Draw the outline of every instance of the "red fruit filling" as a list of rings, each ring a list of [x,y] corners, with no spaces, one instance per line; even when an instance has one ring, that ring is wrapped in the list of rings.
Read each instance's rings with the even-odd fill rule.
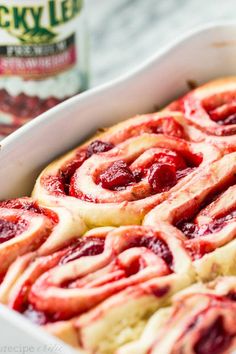
[[[19,218],[15,218],[11,220],[1,219],[0,220],[0,244],[1,244],[12,239],[13,238],[18,236],[23,232],[26,230],[28,224],[26,221]]]
[[[227,294],[227,298],[228,298],[232,301],[236,301],[236,293],[233,291],[232,291]]]
[[[149,236],[147,235],[132,241],[128,244],[127,249],[135,247],[143,247],[147,248],[153,252],[155,254],[163,259],[168,266],[172,269],[173,263],[173,256],[167,244],[161,239],[153,236]]]
[[[100,174],[99,181],[103,188],[111,190],[121,190],[131,184],[135,182],[135,179],[132,172],[129,167],[127,163],[122,160],[120,160],[115,162],[102,173]]]
[[[133,239],[123,248],[123,252],[129,249],[138,247],[142,247],[146,248],[150,250],[155,254],[163,259],[168,267],[171,274],[173,266],[173,257],[171,252],[167,244],[162,240],[156,237],[152,236],[144,236]],[[78,255],[75,251],[67,256],[67,255],[61,260],[60,264],[64,264],[70,261],[78,258],[85,255],[94,255],[102,252],[103,250],[104,244],[101,244],[102,239],[91,240],[91,244],[89,239],[85,240],[85,244],[79,250]],[[131,262],[127,265],[120,262],[119,259],[116,259],[115,264],[115,269],[119,268],[119,269],[123,270],[126,277],[129,277],[137,273],[146,267],[141,258],[137,257]],[[65,288],[75,288],[78,286],[76,281],[67,281],[60,285]]]
[[[68,253],[60,259],[59,265],[62,265],[84,256],[91,256],[103,253],[105,240],[106,239],[97,237],[86,237],[78,240],[77,243],[68,248]],[[130,242],[123,251],[133,247],[145,247],[149,249],[154,253],[162,258],[169,266],[171,272],[173,261],[173,257],[166,243],[162,240],[156,237],[150,236],[144,236],[142,237],[138,237]],[[39,325],[43,325],[57,321],[61,319],[69,319],[68,314],[64,313],[56,313],[52,314],[37,310],[30,304],[25,303],[24,307],[21,311],[22,314],[30,320],[30,321]],[[127,277],[132,276],[142,269],[143,265],[137,259],[124,269]],[[170,289],[166,288],[160,289],[153,289],[153,293],[158,297],[163,295]],[[77,287],[76,286],[75,282],[67,281],[60,286],[63,288]]]
[[[125,276],[128,277],[129,277],[136,274],[144,268],[144,263],[143,265],[139,258],[137,258],[133,260],[132,261],[129,265],[124,267],[123,265],[119,263],[117,264],[119,268],[123,270],[125,272]]]
[[[46,216],[51,219],[51,221],[55,223],[55,224],[58,223],[58,216],[52,211],[48,209],[40,207],[37,202],[32,200],[28,200],[27,198],[23,198],[19,199],[16,199],[8,200],[0,202],[0,207],[5,208],[23,210],[29,211],[38,214],[42,214]]]
[[[159,298],[164,296],[169,292],[170,288],[171,287],[167,285],[165,286],[159,287],[155,287],[153,286],[151,290],[152,290],[153,295],[154,295]]]
[[[2,201],[0,203],[0,207],[4,208],[15,209],[27,210],[38,214],[42,214],[42,208],[39,207],[36,201],[33,201],[22,198],[23,199],[14,199]]]
[[[154,193],[160,193],[166,191],[172,187],[177,183],[176,170],[176,169],[175,165],[167,163],[163,164],[159,163],[154,163],[151,167],[149,171],[148,181],[152,189],[153,194]]]
[[[177,181],[180,180],[180,179],[185,177],[192,172],[193,172],[194,167],[189,167],[187,168],[186,168],[182,170],[177,170],[176,173],[176,177]]]
[[[147,162],[144,166],[133,171],[130,169],[128,164],[122,160],[116,161],[99,175],[98,181],[102,186],[104,188],[111,190],[122,190],[136,182],[140,182],[142,178],[146,177],[150,185],[152,194],[159,193],[167,190],[174,186],[179,179],[191,172],[192,168],[190,163],[186,161],[181,155],[174,151],[168,150],[164,152],[154,154],[152,160]],[[194,164],[198,165],[202,162],[202,157],[194,155]]]
[[[59,265],[63,265],[80,258],[84,256],[92,256],[100,254],[103,252],[104,248],[105,239],[97,237],[86,237],[84,238],[80,238],[69,247],[67,252],[60,260]],[[39,311],[32,306],[32,305],[27,302],[27,299],[21,299],[21,304],[22,302],[21,309],[17,311],[19,311],[32,322],[39,325],[43,325],[57,321],[61,319],[66,319],[68,318],[67,314],[59,313],[51,314],[43,311]],[[68,281],[61,285],[64,288],[68,288],[71,282]]]
[[[236,218],[236,210],[232,210],[232,211],[222,217],[219,218],[214,220],[208,224],[202,225],[198,225],[193,222],[187,222],[183,221],[179,222],[176,226],[184,233],[187,238],[192,239],[199,237],[208,235],[219,231],[225,226],[226,222]]]
[[[0,286],[3,281],[5,277],[6,273],[2,273],[4,274],[0,274]]]
[[[57,195],[65,194],[68,195],[70,194],[70,185],[71,179],[76,171],[84,162],[88,158],[95,154],[108,151],[114,147],[114,144],[104,142],[99,140],[95,140],[86,148],[82,149],[80,148],[77,152],[73,159],[67,162],[60,170],[58,176],[48,176],[44,181],[45,186],[48,191],[52,192]]]
[[[229,346],[232,339],[232,335],[230,335],[226,330],[225,331],[223,318],[221,316],[216,319],[216,320],[210,327],[202,332],[200,338],[194,347],[194,352],[197,354],[223,354],[224,352]]]
[[[182,156],[182,155],[176,152],[171,150],[165,149],[164,152],[162,152],[154,154],[152,161],[147,164],[144,168],[148,168],[154,164],[155,163],[166,164],[171,164],[175,166],[176,170],[182,170],[188,167],[188,164]]]
[[[54,176],[57,178],[59,183],[61,182],[63,186],[63,193],[67,195],[69,194],[70,184],[71,179],[74,174],[76,171],[83,163],[87,158],[87,153],[86,149],[77,152],[75,158],[74,156],[73,160],[69,161],[61,168],[59,172],[59,176]]]
[[[223,120],[218,120],[217,123],[221,125],[231,125],[236,124],[236,113],[233,114]]]
[[[223,125],[229,125],[236,124],[236,103],[233,104],[235,105],[228,105],[225,107],[220,108],[222,109],[216,109],[209,112],[209,114],[210,118],[218,123],[218,124]]]
[[[69,249],[66,255],[61,259],[59,264],[62,265],[85,256],[92,256],[100,254],[103,252],[104,248],[105,239],[104,238],[94,237],[84,237],[86,238],[81,238],[76,241]]]
[[[236,93],[234,92],[224,92],[226,93],[221,93],[213,95],[214,96],[209,97],[202,102],[204,108],[207,112],[212,120],[216,122],[221,125],[229,125],[236,124]]]
[[[151,132],[155,134],[162,134],[179,138],[185,138],[185,135],[183,127],[171,117],[166,117],[157,121],[158,125],[152,126],[151,128]]]
[[[96,183],[100,184],[103,188],[116,191],[124,190],[128,186],[139,182],[146,177],[150,185],[151,194],[163,192],[169,189],[176,184],[179,179],[184,177],[191,172],[192,168],[199,165],[202,161],[202,156],[188,152],[186,154],[186,158],[174,151],[166,149],[164,151],[156,154],[144,166],[133,171],[130,168],[127,162],[120,160],[116,161],[112,164],[97,177]],[[98,140],[94,140],[86,149],[78,151],[77,155],[73,160],[69,161],[62,167],[57,176],[50,176],[43,177],[42,182],[49,192],[59,196],[64,195],[69,195],[89,201],[96,202],[92,197],[83,195],[80,191],[74,190],[71,184],[75,171],[81,166],[83,162],[93,154],[101,153],[112,149],[115,145]]]
[[[104,142],[100,140],[96,140],[91,143],[90,144],[87,149],[87,158],[93,155],[94,154],[96,154],[104,152],[111,150],[114,146],[112,143]]]
[[[50,194],[51,193],[52,193],[57,196],[61,196],[66,194],[66,190],[63,178],[64,177],[60,176],[46,175],[48,176],[44,176],[41,178],[41,182]]]

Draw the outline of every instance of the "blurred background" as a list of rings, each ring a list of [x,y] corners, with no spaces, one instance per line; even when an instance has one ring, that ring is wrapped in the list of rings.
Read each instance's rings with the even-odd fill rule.
[[[110,80],[128,71],[136,66],[157,50],[186,31],[204,23],[222,20],[236,20],[236,0],[130,0],[87,0],[87,15],[90,35],[91,73],[91,85],[95,86]]]

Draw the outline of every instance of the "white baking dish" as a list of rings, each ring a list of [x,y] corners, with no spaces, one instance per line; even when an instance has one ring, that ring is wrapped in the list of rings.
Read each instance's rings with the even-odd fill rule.
[[[162,50],[132,73],[108,84],[92,90],[73,98],[44,114],[2,141],[0,160],[1,165],[0,174],[0,199],[21,196],[30,193],[36,177],[41,168],[54,158],[80,142],[98,128],[109,125],[138,113],[148,112],[156,109],[188,89],[187,80],[195,80],[198,84],[219,76],[236,75],[236,23],[211,25],[193,32],[187,35],[170,46]],[[34,353],[48,353],[43,344],[51,347],[50,353],[61,353],[65,354],[73,351],[18,315],[0,306],[0,349],[4,345],[34,346]]]

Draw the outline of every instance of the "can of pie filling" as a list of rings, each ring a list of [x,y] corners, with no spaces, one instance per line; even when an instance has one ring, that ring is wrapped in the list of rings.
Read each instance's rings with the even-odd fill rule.
[[[0,0],[0,139],[9,134],[30,120],[68,98],[86,89],[88,84],[88,65],[86,36],[83,0]]]

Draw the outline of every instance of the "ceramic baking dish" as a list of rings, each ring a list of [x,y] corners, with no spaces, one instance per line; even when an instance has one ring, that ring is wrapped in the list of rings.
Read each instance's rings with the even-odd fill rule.
[[[33,121],[2,141],[0,157],[0,199],[10,198],[30,194],[35,178],[42,167],[57,156],[81,142],[86,137],[99,128],[113,124],[118,121],[139,113],[150,112],[156,110],[164,104],[186,91],[190,82],[202,83],[213,78],[236,74],[236,23],[226,23],[222,24],[213,24],[190,33],[178,40],[170,46],[160,51],[132,73],[101,87],[89,91],[65,102]],[[74,351],[52,337],[20,316],[0,305],[0,351],[3,346],[18,346],[18,352],[29,352],[32,346],[32,353],[73,353]]]

